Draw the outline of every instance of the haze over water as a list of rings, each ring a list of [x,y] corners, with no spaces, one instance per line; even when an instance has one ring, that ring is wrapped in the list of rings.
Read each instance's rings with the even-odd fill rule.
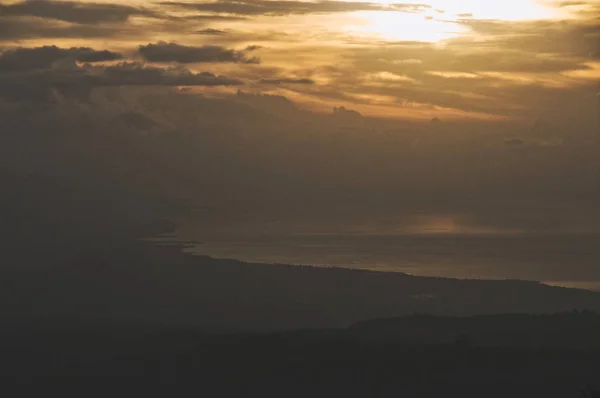
[[[189,250],[194,253],[220,258],[233,258],[250,262],[294,264],[401,272],[422,276],[485,279],[520,279],[541,281],[552,285],[576,287],[596,290],[600,288],[600,232],[592,228],[575,230],[517,231],[462,227],[453,222],[459,216],[445,215],[416,215],[411,222],[399,223],[391,218],[372,217],[367,220],[344,220],[324,217],[312,220],[308,218],[289,223],[274,217],[260,219],[256,215],[213,225],[205,220],[181,227],[178,234],[182,238],[201,242]]]

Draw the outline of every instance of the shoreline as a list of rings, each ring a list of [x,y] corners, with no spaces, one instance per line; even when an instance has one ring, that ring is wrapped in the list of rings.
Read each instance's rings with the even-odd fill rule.
[[[271,265],[304,267],[330,269],[366,271],[387,274],[398,274],[424,278],[443,279],[463,281],[512,281],[527,282],[541,284],[551,287],[556,287],[583,290],[593,292],[600,292],[600,280],[593,281],[587,280],[558,280],[539,278],[541,279],[532,279],[503,277],[492,278],[480,277],[482,278],[463,276],[465,277],[442,275],[435,275],[414,273],[387,267],[370,267],[363,264],[358,264],[355,266],[349,266],[319,263],[298,263],[291,261],[284,262],[274,261],[267,261],[241,257],[226,256],[226,257],[217,256],[196,250],[196,248],[204,243],[200,243],[192,241],[168,241],[154,240],[161,245],[180,247],[183,253],[190,254],[194,256],[203,257],[215,260],[234,261],[238,261],[250,264]]]

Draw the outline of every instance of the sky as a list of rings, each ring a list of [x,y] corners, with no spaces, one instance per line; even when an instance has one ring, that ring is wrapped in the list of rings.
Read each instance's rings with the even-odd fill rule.
[[[283,95],[309,109],[322,112],[342,105],[370,116],[396,119],[431,120],[434,116],[446,120],[531,121],[541,117],[596,122],[600,73],[600,2],[596,0],[566,1],[506,0],[499,2],[471,0],[339,1],[250,0],[230,1],[93,1],[0,1],[0,83],[12,91],[23,91],[16,81],[20,78],[40,84],[70,83],[84,77],[89,84],[101,85],[146,84],[192,87],[194,91],[218,95],[243,87],[250,91]],[[61,49],[86,48],[65,53],[38,48],[53,45]],[[54,70],[43,74],[39,62]]]
[[[104,1],[0,0],[0,168],[117,184],[146,193],[184,197],[214,210],[205,225],[226,225],[231,217],[242,228],[249,213],[296,223],[328,216],[342,230],[348,218],[370,221],[366,231],[391,229],[405,233],[425,231],[460,233],[581,232],[598,231],[600,212],[595,204],[600,196],[600,2],[596,0],[573,1],[520,1],[433,0],[394,2],[250,0],[228,1]],[[392,226],[374,220],[395,220]]]

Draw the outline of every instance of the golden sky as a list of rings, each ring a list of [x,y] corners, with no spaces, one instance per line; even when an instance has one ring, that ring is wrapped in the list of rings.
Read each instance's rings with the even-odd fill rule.
[[[167,1],[132,0],[128,1],[103,0],[71,2],[37,0],[25,2],[0,1],[0,49],[8,50],[53,45],[63,48],[86,47],[120,53],[119,57],[105,62],[137,61],[160,68],[184,68],[194,73],[207,72],[237,80],[236,88],[220,84],[209,89],[203,84],[195,84],[198,91],[236,90],[241,85],[248,91],[282,94],[312,109],[327,110],[334,106],[344,105],[368,115],[408,119],[455,118],[490,119],[529,119],[559,115],[565,119],[593,118],[600,75],[600,1],[509,0],[497,1],[470,0],[338,1],[249,0]]]

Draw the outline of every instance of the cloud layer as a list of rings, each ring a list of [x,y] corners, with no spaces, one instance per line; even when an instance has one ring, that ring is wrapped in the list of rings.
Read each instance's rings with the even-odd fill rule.
[[[166,63],[172,62],[183,63],[204,63],[208,62],[212,63],[217,62],[239,63],[246,64],[256,64],[260,63],[260,58],[248,56],[249,50],[244,50],[238,51],[214,45],[208,45],[199,47],[191,46],[186,46],[174,43],[160,42],[155,44],[143,45],[139,47],[139,52],[146,60],[151,62]]]
[[[241,80],[207,72],[194,72],[181,66],[171,67],[163,67],[148,65],[133,61],[113,62],[124,58],[121,54],[107,50],[96,50],[86,47],[65,49],[54,46],[46,46],[34,48],[19,48],[8,50],[0,54],[0,98],[24,103],[51,100],[56,92],[68,97],[73,96],[80,100],[87,100],[95,87],[116,86],[235,86],[244,84]]]
[[[361,11],[373,11],[382,10],[412,12],[419,12],[432,7],[426,4],[412,4],[392,3],[386,6],[376,2],[342,1],[300,1],[270,0],[266,1],[260,0],[237,0],[235,1],[227,0],[225,1],[217,1],[197,3],[187,2],[163,2],[162,5],[177,8],[196,11],[255,16],[259,15],[276,16],[280,16],[294,14],[320,14],[339,13]]]
[[[227,81],[255,82],[254,89],[287,95],[313,108],[320,106],[325,109],[342,104],[372,115],[416,119],[478,118],[531,120],[550,114],[563,119],[597,120],[590,104],[600,77],[600,32],[598,28],[599,8],[590,1],[555,3],[553,10],[568,13],[560,16],[518,20],[528,3],[524,0],[521,11],[509,2],[504,8],[515,13],[506,12],[496,18],[479,18],[477,9],[452,13],[453,7],[434,7],[430,1],[385,4],[366,1],[330,1],[256,0],[189,2],[153,2],[142,0],[129,4],[89,1],[28,0],[0,5],[0,49],[5,49],[0,60],[0,68],[6,72],[48,69],[68,58],[80,63],[100,63],[117,61],[146,62],[148,70],[164,70],[165,64],[185,64],[192,75],[204,72],[208,63],[211,74],[229,76]],[[440,42],[427,40],[435,30],[452,33]],[[107,39],[119,50],[94,51],[90,49],[106,47]],[[261,46],[260,58],[252,52]]]
[[[79,62],[98,62],[119,60],[123,58],[122,54],[106,50],[98,51],[88,47],[84,47],[64,49],[54,46],[44,46],[35,48],[19,48],[7,51],[0,54],[0,72],[12,71],[17,72],[45,69],[51,68],[55,62],[65,59],[72,59]]]
[[[0,15],[14,17],[36,17],[80,24],[89,24],[93,25],[97,24],[125,22],[132,16],[141,15],[154,15],[152,12],[137,8],[118,4],[94,3],[71,1],[37,0],[27,0],[22,2],[5,5],[0,5]]]

